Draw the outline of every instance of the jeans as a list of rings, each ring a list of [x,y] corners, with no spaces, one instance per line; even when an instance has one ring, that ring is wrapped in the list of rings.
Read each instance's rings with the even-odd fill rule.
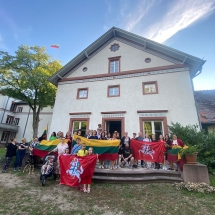
[[[22,151],[21,153],[18,151],[17,151],[15,164],[14,165],[15,170],[16,169],[18,165],[20,169],[21,168],[23,159],[25,155],[25,151],[24,154]]]
[[[3,170],[7,170],[11,162],[13,157],[6,157],[6,160]]]

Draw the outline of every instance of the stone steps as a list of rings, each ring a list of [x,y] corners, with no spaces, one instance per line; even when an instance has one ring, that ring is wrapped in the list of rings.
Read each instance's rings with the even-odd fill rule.
[[[178,182],[184,181],[182,180],[180,172],[172,171],[161,170],[145,169],[140,168],[138,169],[133,169],[131,170],[127,168],[123,168],[123,169],[110,170],[102,169],[95,169],[95,171],[93,177],[93,181],[99,183],[145,183],[166,182],[171,183]]]

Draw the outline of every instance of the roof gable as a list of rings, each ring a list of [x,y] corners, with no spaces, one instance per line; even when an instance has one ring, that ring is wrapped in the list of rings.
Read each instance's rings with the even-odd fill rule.
[[[73,71],[79,67],[85,61],[94,55],[96,51],[103,48],[110,40],[114,40],[115,38],[130,42],[137,45],[146,51],[156,54],[160,53],[160,57],[165,56],[173,61],[179,64],[179,63],[187,65],[189,67],[191,76],[192,78],[196,76],[199,70],[200,72],[205,61],[201,59],[169,47],[158,43],[148,39],[129,32],[123,30],[115,27],[113,27],[100,37],[80,53],[63,67],[49,78],[49,81],[55,85],[57,85],[59,80],[67,74]]]

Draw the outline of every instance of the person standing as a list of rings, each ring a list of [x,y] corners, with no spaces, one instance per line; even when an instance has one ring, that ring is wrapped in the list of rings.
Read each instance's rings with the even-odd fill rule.
[[[151,138],[150,140],[148,133],[145,133],[145,138],[142,140],[145,142],[151,142]],[[152,162],[146,162],[147,166],[147,169],[151,168],[152,164]],[[142,163],[141,164],[142,166]]]
[[[87,129],[85,135],[84,136],[85,138],[89,138],[90,136],[90,131],[91,130]]]
[[[56,132],[52,132],[51,137],[50,135],[49,141],[53,141],[53,140],[57,139],[56,134]]]
[[[65,137],[63,137],[62,136],[61,141],[57,146],[57,147],[53,149],[53,150],[48,153],[49,154],[53,152],[58,152],[57,166],[56,166],[55,170],[55,174],[58,176],[56,180],[59,180],[60,178],[60,165],[59,156],[63,155],[65,152],[66,148],[68,148],[68,145],[65,141]]]
[[[38,157],[34,155],[33,154],[33,149],[40,144],[39,143],[37,136],[35,139],[34,137],[34,140],[30,145],[29,147],[30,155],[31,156],[33,157],[34,165],[35,168],[36,162]]]
[[[93,134],[87,139],[98,139],[97,133],[96,130],[93,130]]]
[[[134,139],[136,140],[143,141],[143,137],[142,132],[138,132],[138,136]],[[144,160],[141,160],[141,167],[144,167]],[[139,166],[138,165],[138,160],[135,160],[135,167]]]
[[[21,171],[22,162],[26,152],[26,150],[28,147],[28,143],[27,143],[25,138],[22,138],[22,143],[18,144],[18,149],[16,153],[16,160],[14,166],[14,171],[16,171],[17,170],[17,166],[18,166],[18,170],[20,171]]]
[[[10,164],[14,156],[16,156],[17,147],[16,142],[16,138],[14,138],[11,143],[9,143],[6,147],[7,152],[6,153],[6,161],[3,169],[2,172],[7,172]]]

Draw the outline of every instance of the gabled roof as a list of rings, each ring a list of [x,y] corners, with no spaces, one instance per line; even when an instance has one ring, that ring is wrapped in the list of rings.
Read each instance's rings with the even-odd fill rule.
[[[175,59],[181,63],[187,65],[190,69],[190,73],[192,78],[196,76],[199,71],[201,72],[202,67],[203,65],[206,61],[196,57],[177,50],[156,42],[140,36],[121,29],[119,28],[113,27],[105,33],[70,61],[63,67],[49,78],[48,80],[55,85],[57,85],[59,80],[67,74],[79,64],[83,61],[90,57],[96,50],[109,40],[113,38],[122,38],[126,40],[128,40],[143,47],[147,50],[153,50],[165,55],[169,57],[170,58]]]
[[[196,102],[197,102],[200,115],[201,121],[204,125],[204,123],[211,124],[215,124],[215,90],[204,90],[200,91],[195,91],[194,93]]]

